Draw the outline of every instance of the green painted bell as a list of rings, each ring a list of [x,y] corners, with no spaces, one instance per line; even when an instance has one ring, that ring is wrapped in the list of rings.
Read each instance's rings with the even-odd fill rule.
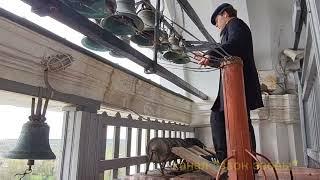
[[[108,16],[101,21],[101,26],[106,29],[115,34],[116,35],[122,36],[127,35],[132,35],[136,34],[136,32],[142,31],[144,27],[143,21],[139,18],[135,12],[135,1],[133,0],[116,0],[117,6],[117,10],[115,14],[113,15]]]
[[[144,47],[152,47],[154,43],[154,30],[152,29],[148,30],[144,30],[138,34],[132,36],[130,40],[135,43],[139,46]]]
[[[88,18],[93,18],[97,19],[99,18],[103,18],[111,14],[113,14],[116,8],[116,5],[114,0],[62,0],[64,3],[68,5],[74,9],[79,13]]]
[[[3,155],[3,157],[11,159],[22,159],[39,160],[43,160],[56,159],[56,157],[52,151],[49,144],[49,129],[50,129],[46,122],[39,121],[29,121],[23,125],[18,141],[14,149]]]
[[[96,51],[105,52],[110,50],[110,48],[108,48],[102,45],[91,39],[87,37],[85,37],[81,40],[81,44],[85,47],[92,50]]]
[[[171,50],[166,52],[163,54],[163,57],[169,61],[170,61],[177,64],[185,64],[189,62],[190,62],[190,60],[188,56],[184,53],[181,51],[175,51]]]

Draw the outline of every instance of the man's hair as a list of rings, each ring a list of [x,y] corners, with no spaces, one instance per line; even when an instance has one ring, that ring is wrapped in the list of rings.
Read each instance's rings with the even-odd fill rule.
[[[230,16],[228,17],[237,17],[237,10],[232,7],[229,7],[227,8],[220,13],[221,14],[223,14],[223,12],[228,12],[226,13]]]

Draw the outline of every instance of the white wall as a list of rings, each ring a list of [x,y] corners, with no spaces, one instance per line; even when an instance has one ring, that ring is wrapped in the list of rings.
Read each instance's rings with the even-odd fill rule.
[[[249,20],[253,38],[255,59],[256,65],[259,70],[273,70],[273,64],[277,61],[279,52],[284,49],[293,47],[294,38],[294,34],[292,28],[291,20],[292,12],[292,8],[293,0],[267,0],[269,1],[261,0],[247,0],[248,12]]]

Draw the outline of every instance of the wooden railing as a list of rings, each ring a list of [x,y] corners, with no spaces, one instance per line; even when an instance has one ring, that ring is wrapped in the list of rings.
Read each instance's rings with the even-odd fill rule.
[[[141,165],[147,163],[147,157],[145,153],[146,145],[152,137],[178,137],[185,138],[194,136],[194,128],[184,124],[179,124],[172,122],[159,121],[148,118],[145,119],[141,117],[134,119],[130,114],[126,117],[121,117],[119,112],[114,115],[116,116],[108,116],[105,112],[96,116],[103,126],[100,135],[101,154],[101,158],[99,164],[99,172],[103,172],[108,170],[112,170],[112,178],[116,178],[120,175],[119,170],[121,168],[126,168],[122,175],[129,175],[130,172],[139,173],[142,171]],[[112,147],[105,144],[109,139],[108,135],[112,137]],[[135,170],[130,169],[135,165]],[[125,141],[125,143],[121,145],[121,141]],[[125,152],[120,153],[120,149]],[[135,143],[132,139],[136,139]],[[131,152],[136,151],[134,154]],[[125,131],[123,133],[124,127]],[[109,176],[110,174],[105,175]]]

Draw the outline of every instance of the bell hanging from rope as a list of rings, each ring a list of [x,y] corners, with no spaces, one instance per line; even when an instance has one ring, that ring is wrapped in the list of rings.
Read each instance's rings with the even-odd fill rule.
[[[120,55],[122,54],[115,50],[110,50],[109,54],[114,57],[119,58],[126,58],[122,55]],[[130,42],[129,37],[127,36],[119,36],[118,38],[125,42],[125,43],[129,44]]]
[[[168,33],[164,30],[162,30],[160,34],[159,40],[160,42],[159,47],[159,51],[162,52],[167,51],[169,49],[170,45],[169,41],[168,40]]]
[[[44,107],[42,115],[41,113],[42,101],[41,90],[40,90],[37,107],[36,114],[34,112],[35,102],[35,98],[32,98],[31,115],[29,118],[30,121],[27,122],[23,125],[20,136],[16,145],[14,149],[3,155],[5,158],[14,159],[42,160],[56,159],[56,157],[52,151],[49,144],[49,127],[45,121],[46,120],[45,115],[49,99],[47,97]]]
[[[122,36],[127,35],[133,35],[143,30],[144,26],[143,22],[137,15],[135,11],[135,1],[133,0],[116,0],[117,8],[116,14],[108,16],[101,21],[101,26],[106,29],[115,34],[116,35]]]
[[[115,0],[69,0],[63,0],[61,1],[68,5],[74,9],[79,13],[88,18],[92,18],[96,19],[99,18],[103,18],[115,12],[116,6]]]
[[[152,9],[147,7],[144,5],[143,5],[141,10],[137,13],[138,15],[142,20],[144,24],[144,29],[140,32],[138,34],[134,35],[131,37],[131,41],[135,43],[140,46],[145,47],[149,47],[153,46],[154,42],[154,38],[155,22],[155,14],[153,10],[152,12]]]

